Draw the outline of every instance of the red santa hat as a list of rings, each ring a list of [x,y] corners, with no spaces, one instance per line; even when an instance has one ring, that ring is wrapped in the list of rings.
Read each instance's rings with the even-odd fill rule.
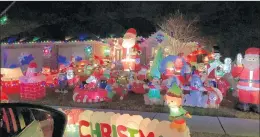
[[[27,72],[32,73],[34,73],[35,76],[37,74],[36,70],[37,68],[37,64],[34,62],[30,62],[28,66]]]
[[[33,62],[30,62],[28,68],[35,68],[35,70],[38,66],[37,67],[37,63]]]
[[[131,29],[128,29],[124,35],[124,39],[132,38],[136,38],[137,34],[136,30],[133,28],[129,28]]]
[[[132,35],[136,36],[137,34],[136,29],[132,28],[131,28],[127,30],[126,34]]]
[[[69,64],[71,65],[65,70],[73,70],[73,64]]]
[[[248,48],[245,52],[245,54],[249,54],[260,55],[260,48],[259,48],[251,47],[253,48]]]

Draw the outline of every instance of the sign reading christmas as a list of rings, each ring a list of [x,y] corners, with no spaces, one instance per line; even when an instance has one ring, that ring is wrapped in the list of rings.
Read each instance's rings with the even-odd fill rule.
[[[159,121],[155,119],[151,120],[148,118],[143,119],[143,117],[139,115],[135,115],[131,116],[128,114],[116,114],[112,112],[95,112],[88,110],[86,110],[79,115],[79,128],[80,137],[161,137],[159,136],[168,137],[190,137],[189,129],[187,127],[184,132],[179,132],[179,131],[170,127],[170,122],[168,121],[163,121],[159,122]]]

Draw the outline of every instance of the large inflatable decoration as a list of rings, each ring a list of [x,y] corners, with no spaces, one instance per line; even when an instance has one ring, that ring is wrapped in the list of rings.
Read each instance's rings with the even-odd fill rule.
[[[183,95],[182,91],[178,86],[177,84],[172,84],[174,85],[170,88],[165,96],[165,100],[170,110],[170,113],[169,118],[172,122],[170,126],[171,128],[175,129],[180,132],[185,132],[186,130],[186,122],[184,118],[184,117],[191,118],[191,116],[187,111],[182,108],[182,103]]]
[[[198,48],[187,56],[186,58],[187,62],[192,63],[190,64],[196,66],[196,65],[201,63],[205,64],[203,63],[207,64],[209,61],[213,59],[213,57],[211,53],[205,50],[199,45],[198,44]]]
[[[19,78],[21,84],[21,88],[20,95],[21,99],[26,100],[38,100],[43,98],[46,96],[46,92],[45,85],[46,78],[43,74],[39,73],[36,72],[37,67],[38,67],[36,63],[35,62],[31,62],[28,66],[28,68],[26,72],[26,75]]]
[[[68,93],[68,89],[67,91],[68,86],[68,82],[67,77],[65,72],[63,71],[64,72],[60,72],[58,75],[58,88],[54,91],[57,93]]]
[[[69,65],[71,66],[67,68],[67,74],[66,72],[67,76],[66,75],[68,82],[69,86],[73,86],[77,84],[79,81],[79,76],[77,75],[75,75],[74,70],[72,65]]]
[[[159,70],[160,69],[160,65],[163,57],[162,54],[162,49],[160,48],[157,53],[155,57],[152,65],[150,69],[150,75],[152,78],[152,82],[148,84],[149,85],[145,87],[148,88],[149,88],[148,94],[145,94],[144,96],[145,104],[150,104],[148,105],[157,104],[161,104],[163,103],[163,99],[161,97],[161,93],[160,95],[161,89],[161,82],[160,77],[161,79],[161,74]]]
[[[122,63],[124,67],[125,72],[126,71],[135,70],[136,62],[139,66],[140,60],[139,58],[139,61],[134,60],[136,59],[131,58],[130,49],[135,46],[136,42],[136,40],[137,34],[135,29],[133,28],[129,28],[131,29],[128,29],[123,38],[123,42],[122,45],[126,50],[126,58],[122,60]]]
[[[23,75],[22,71],[20,67],[16,67],[18,68],[1,68],[1,83],[2,91],[7,93],[8,94],[19,94],[20,90],[20,86],[19,77],[23,76]]]
[[[142,116],[138,115],[132,115],[126,114],[120,115],[122,114],[116,114],[112,112],[95,112],[87,110],[85,111],[79,115],[79,129],[80,137],[92,136],[103,137],[108,137],[112,136],[117,137],[115,136],[122,137],[190,137],[190,132],[188,127],[185,128],[187,129],[182,128],[182,133],[175,129],[173,129],[169,126],[171,125],[169,121],[159,121],[155,119],[151,120],[152,119],[146,118],[144,119]]]
[[[241,110],[245,111],[249,111],[251,109],[258,113],[260,112],[260,108],[259,97],[260,99],[259,92],[260,89],[259,84],[260,84],[259,73],[260,68],[259,65],[259,61],[260,49],[258,48],[250,48],[245,51],[245,54],[244,59],[241,54],[237,54],[237,62],[235,66],[233,67],[232,72],[233,77],[237,77],[239,78],[237,86],[239,103],[237,107]]]
[[[188,94],[186,94],[185,93],[183,102],[184,106],[202,107],[205,108],[218,108],[220,104],[223,99],[223,96],[221,92],[218,88],[204,86],[202,81],[200,77],[196,74],[194,74],[191,78],[190,85],[188,86],[183,86],[183,90],[184,90],[190,93]]]
[[[208,64],[207,69],[208,67],[207,73],[208,75],[204,82],[208,86],[212,86],[216,88],[220,89],[221,93],[222,91],[223,96],[226,96],[226,92],[229,90],[230,86],[229,82],[223,77],[224,75],[230,73],[231,71],[231,66],[232,60],[229,58],[225,58],[224,62],[223,64],[220,60],[221,55],[219,53],[215,53],[214,56],[214,60],[213,60]]]
[[[0,103],[8,103],[9,101],[8,97],[6,93],[0,90]]]
[[[179,56],[176,56],[170,55],[166,57],[162,60],[160,70],[161,73],[166,74],[166,76],[170,77],[177,74],[182,74],[183,76],[186,70],[185,69],[187,64],[184,58],[183,58]]]

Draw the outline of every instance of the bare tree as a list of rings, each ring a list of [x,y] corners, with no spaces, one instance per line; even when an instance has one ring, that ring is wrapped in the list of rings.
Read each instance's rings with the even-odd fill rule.
[[[176,55],[182,52],[193,48],[189,48],[190,45],[194,46],[194,44],[187,44],[198,40],[198,36],[199,36],[198,30],[199,30],[197,26],[198,21],[199,21],[197,17],[190,19],[185,15],[178,11],[173,14],[170,15],[166,18],[160,23],[159,22],[160,29],[170,36],[166,42],[161,44],[161,46],[165,46],[169,50],[170,54]]]

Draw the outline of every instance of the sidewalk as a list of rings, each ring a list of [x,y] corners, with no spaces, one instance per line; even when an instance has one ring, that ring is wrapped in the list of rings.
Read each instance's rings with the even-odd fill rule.
[[[259,120],[244,119],[234,118],[217,117],[203,116],[195,116],[193,115],[192,119],[187,119],[187,124],[192,132],[203,132],[207,133],[224,134],[239,136],[252,136],[259,137],[259,134],[260,124]],[[141,115],[144,118],[157,119],[161,121],[164,120],[168,121],[168,115],[170,114],[164,113],[145,112],[133,111],[117,110],[103,109],[83,108],[79,108],[82,109],[96,111],[113,112],[123,114],[137,115]],[[64,107],[52,106],[55,108],[61,108],[70,109],[73,107]]]

